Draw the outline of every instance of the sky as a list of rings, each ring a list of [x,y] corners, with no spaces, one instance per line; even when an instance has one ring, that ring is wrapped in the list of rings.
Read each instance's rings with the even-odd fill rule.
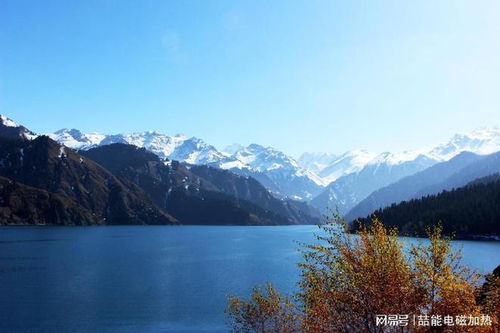
[[[500,125],[500,1],[336,1],[294,0],[196,1],[128,1],[122,0],[52,1],[0,0],[0,112],[38,133],[52,132],[64,127],[110,134],[154,130],[172,135],[180,133],[198,137],[220,148],[233,143],[270,145],[296,157],[302,152],[339,152],[361,148],[377,152],[415,149],[431,145],[480,126]]]

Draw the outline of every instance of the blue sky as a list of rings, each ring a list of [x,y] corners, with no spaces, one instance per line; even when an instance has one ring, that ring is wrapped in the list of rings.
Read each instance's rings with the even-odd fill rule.
[[[349,149],[364,148],[375,151],[396,151],[421,147],[446,139],[454,133],[468,131],[478,126],[500,125],[500,1],[203,1],[113,1],[49,1],[0,0],[0,112],[38,132],[49,132],[65,127],[108,133],[155,130],[171,134],[181,133],[200,137],[219,148],[234,143],[248,144],[254,142],[272,146],[294,155],[307,151],[341,152]]]

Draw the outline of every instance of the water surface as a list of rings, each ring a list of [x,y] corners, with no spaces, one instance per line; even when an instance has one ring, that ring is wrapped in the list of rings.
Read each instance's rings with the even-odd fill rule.
[[[299,270],[294,263],[301,260],[296,241],[312,243],[319,228],[312,226],[250,227],[215,226],[120,226],[116,227],[8,227],[0,229],[0,331],[77,332],[97,331],[102,332],[225,332],[224,310],[228,293],[246,297],[254,285],[271,281],[283,292],[294,292]],[[458,241],[454,245],[464,247],[464,261],[482,272],[491,272],[500,262],[500,242]]]

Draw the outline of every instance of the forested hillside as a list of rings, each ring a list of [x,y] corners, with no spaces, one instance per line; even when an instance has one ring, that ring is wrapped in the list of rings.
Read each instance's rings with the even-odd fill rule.
[[[457,238],[469,238],[484,235],[500,236],[500,181],[497,175],[475,180],[466,186],[417,199],[402,202],[372,213],[381,220],[387,226],[396,227],[403,233],[410,235],[424,235],[426,227],[442,222],[445,234],[451,234],[455,233]],[[352,230],[359,229],[360,223],[370,223],[371,216],[354,221],[351,226]]]

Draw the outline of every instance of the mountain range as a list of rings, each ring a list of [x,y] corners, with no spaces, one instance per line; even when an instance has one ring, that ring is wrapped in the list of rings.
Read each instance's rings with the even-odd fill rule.
[[[123,143],[145,148],[162,158],[166,158],[193,165],[206,165],[232,171],[245,176],[252,176],[258,180],[276,195],[299,200],[310,199],[322,191],[322,181],[313,173],[299,166],[294,159],[270,147],[265,147],[255,144],[239,148],[231,153],[220,151],[198,138],[179,135],[171,136],[155,132],[109,135],[103,135],[95,133],[84,133],[75,129],[63,129],[56,132],[47,134],[52,139],[66,146],[76,150],[84,150],[114,143]]]
[[[414,191],[416,180],[404,180],[424,171],[425,181],[418,180],[419,184],[430,183],[432,168],[447,168],[438,165],[450,162],[452,172],[458,172],[459,164],[454,159],[460,160],[465,151],[477,157],[500,151],[500,128],[494,127],[477,129],[467,134],[457,134],[447,141],[425,149],[395,153],[375,153],[364,150],[352,150],[342,154],[322,153],[304,153],[297,159],[271,147],[254,144],[243,146],[235,144],[220,150],[199,138],[180,135],[171,136],[156,132],[148,132],[124,134],[111,134],[87,133],[74,129],[63,129],[46,135],[53,140],[83,156],[97,149],[115,144],[129,145],[146,149],[160,159],[156,164],[172,165],[178,162],[190,175],[189,179],[202,178],[209,184],[208,178],[220,180],[232,178],[233,184],[249,178],[259,185],[272,199],[266,204],[287,223],[297,223],[298,216],[309,216],[309,222],[317,215],[310,206],[314,206],[322,212],[327,212],[327,208],[338,208],[339,212],[349,218],[365,216],[374,210],[393,203],[428,194],[447,188],[436,184],[434,191]],[[4,133],[29,140],[36,139],[37,135],[2,115],[0,119],[0,134]],[[202,186],[199,190],[228,196],[262,208],[263,203],[244,197],[237,191],[228,191],[227,187],[212,184],[210,190]],[[211,171],[201,176],[195,173],[204,167]],[[141,187],[132,177],[127,180]],[[284,204],[272,204],[276,199]],[[238,202],[233,201],[233,205],[238,206]],[[396,185],[401,188],[393,190]],[[112,169],[110,165],[104,168]],[[401,181],[403,185],[397,185]]]
[[[188,166],[177,161],[166,162],[144,148],[126,144],[111,144],[80,152],[82,155],[95,161],[121,178],[130,181],[145,191],[157,205],[170,213],[183,223],[194,224],[284,224],[319,223],[319,216],[317,212],[305,203],[287,199],[279,199],[275,197],[263,186],[253,178],[241,176],[228,171],[203,165],[197,166]]]
[[[479,155],[468,152],[463,152],[448,161],[436,164],[420,172],[413,174],[385,187],[376,190],[350,210],[345,219],[352,220],[359,217],[364,217],[378,209],[389,206],[394,203],[420,198],[429,195],[436,194],[444,190],[451,190],[454,188],[460,187],[478,178],[485,177],[500,172],[500,152],[495,153],[488,155]]]
[[[179,135],[171,136],[156,132],[147,132],[127,134],[105,135],[94,133],[84,133],[75,129],[64,129],[48,134],[51,138],[73,149],[83,150],[112,143],[125,143],[148,149],[162,158],[167,158],[194,165],[206,165],[229,170],[235,173],[255,178],[275,195],[300,200],[310,201],[320,209],[324,210],[326,206],[337,206],[342,212],[346,212],[372,192],[437,163],[446,161],[466,150],[479,154],[487,154],[500,150],[500,130],[494,127],[478,129],[468,134],[457,134],[448,141],[427,149],[397,153],[386,152],[379,154],[362,150],[355,150],[339,155],[321,153],[317,154],[305,153],[297,160],[273,148],[254,144],[247,146],[233,145],[222,151],[198,138]],[[377,179],[373,181],[373,174]]]
[[[306,203],[284,198],[277,198],[255,179],[210,166],[193,166],[173,160],[166,160],[147,150],[130,144],[112,143],[84,150],[76,151],[43,135],[37,135],[3,116],[0,125],[0,224],[128,224],[228,224],[259,225],[313,223],[320,223],[318,212]]]
[[[424,170],[438,163],[445,162],[463,152],[470,152],[483,155],[500,151],[500,129],[496,127],[477,129],[468,134],[457,134],[448,141],[427,149],[397,153],[391,153],[387,152],[379,154],[374,158],[370,160],[358,171],[343,175],[329,184],[324,191],[310,202],[325,213],[326,207],[337,208],[341,214],[346,214],[355,206],[375,191],[398,181],[405,177],[409,176]]]

